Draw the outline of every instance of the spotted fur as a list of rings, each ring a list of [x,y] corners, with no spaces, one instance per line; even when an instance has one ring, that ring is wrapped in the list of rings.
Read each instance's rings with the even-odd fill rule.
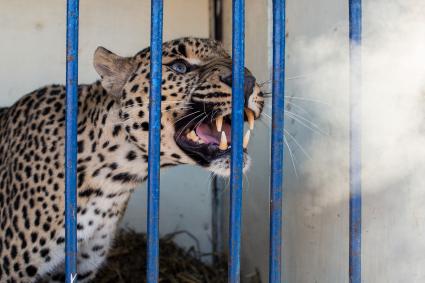
[[[148,48],[131,57],[120,57],[100,47],[95,54],[94,66],[103,79],[92,84],[79,86],[77,190],[78,196],[78,282],[87,282],[94,278],[96,271],[105,259],[119,221],[123,214],[132,191],[146,179],[147,175],[149,117],[148,113],[150,76],[149,69],[150,53]],[[63,282],[64,240],[64,165],[65,87],[58,85],[51,85],[39,89],[23,97],[10,107],[0,108],[0,282],[34,282],[38,280]],[[223,74],[231,72],[231,59],[218,42],[206,39],[185,38],[165,43],[163,49],[162,113],[161,122],[161,167],[198,163],[176,144],[176,122],[198,109],[208,109],[211,121],[217,114],[226,115],[231,114],[231,89],[228,83],[222,83]],[[226,155],[202,166],[214,172],[225,175],[229,172],[229,157]],[[263,97],[256,84],[246,103],[259,116],[263,106]],[[178,73],[172,65],[177,60],[184,60],[190,69],[185,73]]]

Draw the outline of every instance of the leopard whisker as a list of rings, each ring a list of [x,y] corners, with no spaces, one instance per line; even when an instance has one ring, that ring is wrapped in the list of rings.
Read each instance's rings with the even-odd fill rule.
[[[194,128],[196,129],[209,115],[208,113],[207,115],[200,120],[195,126]]]
[[[323,135],[328,135],[328,134],[324,132],[319,128],[309,126],[309,124],[308,122],[304,122],[300,117],[312,123],[311,121],[297,114],[294,115],[294,113],[289,111],[285,110],[285,115],[297,122],[301,125],[305,127],[313,132]],[[272,118],[269,115],[263,112],[261,115],[264,117],[268,118],[271,122]],[[312,124],[315,126],[316,126],[314,123]]]
[[[192,119],[187,123],[186,124],[179,132],[178,136],[177,137],[178,140],[184,130],[188,127],[186,126],[189,126],[191,122],[197,119],[203,115],[205,115],[205,113],[202,113],[198,115]]]
[[[315,103],[316,103],[328,106],[332,106],[328,103],[323,101],[307,98],[294,96],[284,96],[285,98],[304,101]],[[268,99],[272,99],[273,97],[271,92],[263,93],[268,95],[264,95],[263,98]]]
[[[297,109],[304,114],[305,114],[306,117],[313,119],[312,115],[303,107],[293,102],[289,101],[285,101],[288,106],[293,107],[294,107],[294,110]],[[270,110],[272,109],[272,106],[267,104],[265,107],[266,108]]]
[[[183,117],[180,118],[176,120],[173,124],[174,125],[178,122],[182,120],[183,119],[195,114],[201,112],[198,110],[194,112],[193,112],[183,116]]]
[[[295,162],[295,158],[291,148],[287,140],[285,134],[284,136],[284,142],[286,145],[288,149],[289,154],[291,158],[292,163],[294,170],[294,172],[297,178],[299,178],[298,172],[296,168]]]
[[[210,121],[212,125],[214,116],[219,110],[217,109],[215,110],[214,110],[210,113],[212,113]]]
[[[299,76],[286,77],[285,80],[287,81],[299,79],[306,78],[310,75],[297,75]],[[261,87],[267,84],[271,84],[273,81],[273,79],[268,79],[270,80],[267,80],[258,84]]]
[[[310,113],[303,107],[302,107],[295,103],[290,101],[287,101],[288,105],[292,105],[294,108],[298,109],[306,115],[309,115],[307,116],[311,117]]]
[[[312,158],[304,148],[290,132],[285,129],[284,130],[284,135],[286,135],[287,134],[290,138],[291,136],[291,138],[304,154],[307,158],[311,160]]]
[[[301,145],[292,134],[290,134],[285,128],[284,130],[284,140],[285,144],[288,149],[291,158],[291,162],[293,166],[297,176],[298,176],[298,172],[296,168],[295,161],[295,155],[287,139],[286,140],[286,135],[288,135],[293,140],[303,153],[304,154],[305,154],[307,158],[311,159],[311,155],[309,155],[307,151]],[[260,116],[260,117],[259,121],[265,125],[269,130],[271,125],[262,119],[266,116]]]
[[[301,122],[307,123],[305,124],[312,126],[309,128],[313,130],[311,127],[312,127],[318,132],[323,135],[327,136],[328,134],[321,128],[317,125],[317,124],[301,115],[294,112],[288,110],[284,110],[285,114],[295,120],[298,120],[299,124]]]

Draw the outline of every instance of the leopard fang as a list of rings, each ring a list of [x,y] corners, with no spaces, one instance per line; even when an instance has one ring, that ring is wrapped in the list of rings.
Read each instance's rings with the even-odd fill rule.
[[[228,147],[226,135],[224,131],[222,131],[221,134],[221,138],[220,142],[219,149],[223,151],[226,150],[227,150]]]
[[[218,132],[221,132],[223,123],[223,116],[219,116],[218,118],[217,116],[216,123],[216,127]]]
[[[249,127],[250,130],[253,130],[254,128],[254,122],[255,118],[254,117],[254,113],[251,109],[245,108],[245,112],[247,116]]]
[[[243,148],[246,149],[248,145],[250,138],[250,132],[252,131],[248,130],[245,135],[243,139]]]

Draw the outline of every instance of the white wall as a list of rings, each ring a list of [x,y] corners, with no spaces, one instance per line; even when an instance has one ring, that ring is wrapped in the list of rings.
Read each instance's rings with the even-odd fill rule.
[[[0,32],[1,36],[0,47],[0,106],[6,106],[11,104],[24,94],[44,85],[55,83],[65,83],[65,29],[66,1],[48,0],[0,0]],[[92,55],[96,47],[101,45],[121,55],[131,55],[149,45],[150,25],[150,0],[81,0],[80,5],[80,45],[79,71],[81,83],[89,83],[99,78],[92,67]],[[205,252],[210,252],[210,229],[211,215],[209,174],[198,168],[183,167],[164,171],[161,178],[161,235],[179,230],[187,230],[200,239],[201,249]],[[185,36],[209,37],[209,0],[165,0],[164,5],[164,40]],[[146,224],[146,193],[144,184],[132,197],[123,225],[144,231]],[[193,245],[193,240],[185,236],[179,236],[179,243]],[[189,182],[187,176],[191,176]]]
[[[317,123],[330,136],[323,136],[287,116],[285,128],[312,157],[307,157],[293,140],[286,135],[295,159],[293,166],[289,150],[285,148],[285,168],[283,234],[283,282],[294,283],[333,283],[348,282],[348,118],[348,1],[332,0],[288,0],[287,5],[287,42],[286,95],[297,97],[289,101],[301,106],[304,110],[291,105],[286,109],[296,112]],[[364,125],[364,154],[365,166],[363,184],[363,251],[362,256],[363,282],[378,283],[415,282],[425,282],[425,225],[425,209],[423,205],[424,188],[417,179],[423,179],[419,173],[424,171],[423,162],[411,163],[412,156],[423,156],[423,151],[412,150],[409,143],[416,144],[414,140],[403,141],[405,137],[394,135],[391,129],[408,127],[418,122],[401,117],[402,125],[396,124],[398,112],[379,112],[383,105],[400,105],[400,110],[406,102],[402,97],[396,100],[388,93],[383,92],[372,96],[364,95],[365,116]],[[246,179],[244,192],[242,250],[242,279],[248,282],[258,270],[264,283],[268,282],[269,160],[270,128],[257,122],[249,150],[253,157],[253,166]],[[265,7],[273,1],[263,0],[246,0],[246,64],[261,81],[270,76],[270,14]],[[425,22],[424,1],[390,1],[368,0],[364,2],[364,19],[368,24],[375,18],[375,25],[365,25],[365,44],[377,53],[380,43],[370,39],[369,35],[378,30],[387,32],[396,31],[399,24],[399,13],[393,10],[409,4]],[[417,75],[416,62],[424,57],[410,57],[406,53],[406,59],[401,65],[398,57],[387,58],[389,68],[394,72],[411,60],[411,77]],[[229,49],[231,44],[231,0],[225,0],[225,41]],[[368,78],[366,86],[380,90],[382,84],[394,85],[390,78],[375,85]],[[371,68],[369,75],[373,75],[373,67],[385,77],[392,72],[368,63],[364,66]],[[228,210],[228,187],[225,181],[220,184],[224,192],[224,208]],[[395,32],[396,40],[401,46],[411,33],[406,29],[406,37]],[[335,66],[341,72],[336,74],[322,65],[328,65],[338,62]],[[331,39],[340,44],[337,49],[319,38]],[[378,125],[374,120],[385,121],[385,114],[389,124]],[[380,136],[380,128],[392,128]],[[385,158],[393,155],[401,156],[395,160]],[[398,145],[386,150],[393,141]],[[405,86],[405,96],[412,95]],[[370,143],[371,138],[375,144],[375,151]],[[389,167],[394,174],[388,176]],[[228,215],[226,211],[224,220],[226,224]],[[412,29],[422,27],[413,24]],[[295,174],[294,166],[298,171],[298,178]],[[385,5],[372,6],[378,2]],[[424,35],[423,26],[419,33]]]

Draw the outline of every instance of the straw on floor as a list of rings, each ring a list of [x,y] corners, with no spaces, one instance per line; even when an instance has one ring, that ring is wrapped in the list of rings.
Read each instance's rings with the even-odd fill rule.
[[[217,264],[211,265],[207,265],[201,259],[204,255],[200,255],[198,247],[185,250],[177,246],[173,241],[176,235],[187,232],[178,232],[166,236],[160,240],[160,263],[159,282],[175,283],[179,282],[186,283],[214,283],[227,282],[227,261],[224,255],[215,255]],[[110,251],[105,265],[99,272],[98,276],[94,282],[99,283],[119,283],[146,282],[146,235],[129,230],[122,230],[117,235],[114,246]],[[193,238],[189,233],[187,235]]]

